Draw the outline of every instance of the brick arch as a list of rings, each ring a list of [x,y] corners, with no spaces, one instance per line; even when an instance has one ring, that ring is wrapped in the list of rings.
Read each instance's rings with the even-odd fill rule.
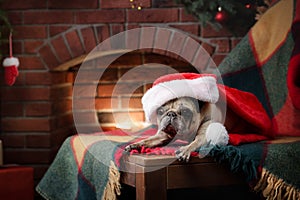
[[[172,57],[170,58],[180,59],[179,55],[198,69],[202,70],[206,68],[211,59],[206,56],[206,54],[211,56],[214,53],[215,49],[212,45],[198,39],[194,39],[191,37],[175,30],[157,27],[147,27],[145,32],[140,30],[141,29],[130,30],[124,33],[122,50],[141,49],[146,48],[148,52],[151,52]],[[79,26],[73,27],[51,38],[44,44],[40,48],[38,52],[44,64],[44,67],[50,71],[64,71],[73,66],[81,63],[84,59],[96,46],[112,36],[108,25],[92,25],[90,26]],[[107,53],[116,51],[114,43],[119,41],[107,40],[104,48]]]
[[[40,57],[43,61],[45,68],[50,71],[55,70],[55,68],[63,63],[67,62],[76,58],[80,56],[88,54],[93,48],[103,40],[110,37],[109,31],[109,27],[106,25],[100,25],[98,26],[78,26],[72,27],[64,32],[61,33],[51,38],[40,48],[38,52]]]

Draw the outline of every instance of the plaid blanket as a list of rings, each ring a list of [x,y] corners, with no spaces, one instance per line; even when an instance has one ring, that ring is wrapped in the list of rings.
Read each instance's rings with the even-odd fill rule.
[[[264,141],[255,143],[251,143],[238,146],[232,146],[230,145],[222,147],[216,147],[211,151],[209,155],[215,158],[216,161],[227,165],[230,170],[234,173],[243,174],[246,181],[247,180],[254,191],[259,192],[267,199],[291,199],[296,200],[300,198],[300,171],[298,170],[300,166],[300,137],[288,137],[269,141]]]
[[[255,94],[272,120],[273,132],[276,136],[300,136],[300,78],[300,0],[283,0],[275,2],[272,6],[250,30],[242,40],[222,62],[219,66],[221,77],[225,85]],[[297,143],[265,145],[265,151],[258,151],[248,150],[253,153],[250,157],[245,151],[236,151],[247,157],[246,161],[242,159],[241,163],[248,162],[245,166],[242,171],[246,173],[250,179],[254,177],[255,172],[259,172],[260,180],[255,187],[255,191],[262,191],[264,197],[268,199],[300,199],[299,184],[300,177],[299,170],[299,142]],[[227,146],[225,150],[214,151],[223,161],[227,160],[225,155],[232,151]],[[235,169],[236,160],[232,159],[228,159],[232,169]],[[266,152],[266,157],[262,160],[259,152]],[[262,167],[262,171],[256,171],[258,166]],[[262,165],[254,161],[264,161]],[[253,144],[249,144],[250,148],[254,148]]]
[[[146,137],[156,133],[156,127],[151,126],[136,133],[130,133],[119,130],[109,132],[79,135],[72,136],[66,139],[59,151],[54,161],[36,188],[37,192],[41,194],[44,198],[49,200],[82,199],[117,199],[117,195],[120,195],[120,173],[122,166],[122,157],[125,153],[123,150],[125,145],[135,140],[135,136]],[[240,173],[244,174],[246,180],[256,184],[255,191],[262,191],[265,196],[279,197],[292,196],[299,198],[300,192],[299,172],[300,162],[300,138],[288,138],[288,140],[276,140],[273,143],[265,141],[234,146],[230,145],[223,147],[214,147],[208,156],[214,157],[217,162],[227,164],[230,170],[234,173]],[[146,150],[142,153],[149,154],[169,154],[174,155],[175,148],[166,147],[162,147],[148,151]],[[198,156],[197,151],[191,156]],[[277,194],[279,190],[284,192]]]
[[[151,126],[136,133],[130,133],[119,130],[89,134],[80,134],[72,136],[66,139],[48,170],[36,188],[37,192],[46,199],[52,200],[81,199],[116,199],[116,195],[120,194],[120,184],[119,182],[120,174],[119,170],[121,158],[124,152],[123,150],[124,145],[133,140],[136,135],[146,137],[155,133],[157,129]]]
[[[300,199],[300,171],[298,170],[300,166],[300,155],[299,157],[300,149],[300,141],[296,142],[286,143],[269,144],[267,150],[266,157],[264,161],[262,172],[259,182],[255,186],[254,190],[262,192],[263,196],[269,199]]]

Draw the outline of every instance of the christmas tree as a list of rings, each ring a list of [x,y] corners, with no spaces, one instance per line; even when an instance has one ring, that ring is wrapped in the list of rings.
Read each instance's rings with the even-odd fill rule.
[[[174,0],[178,3],[183,5],[188,13],[194,15],[200,22],[204,26],[209,24],[219,30],[223,26],[234,32],[247,31],[256,21],[257,8],[263,6],[267,6],[263,0]]]

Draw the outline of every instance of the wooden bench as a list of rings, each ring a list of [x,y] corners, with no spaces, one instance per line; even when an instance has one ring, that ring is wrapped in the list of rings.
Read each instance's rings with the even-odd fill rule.
[[[167,190],[173,189],[197,188],[201,187],[239,185],[247,184],[241,176],[232,174],[228,168],[217,163],[211,158],[205,158],[201,159],[194,156],[188,163],[178,162],[174,156],[162,155],[131,155],[125,158],[125,164],[127,171],[121,173],[121,183],[134,187],[136,191],[136,199],[140,200],[161,199],[167,199]]]

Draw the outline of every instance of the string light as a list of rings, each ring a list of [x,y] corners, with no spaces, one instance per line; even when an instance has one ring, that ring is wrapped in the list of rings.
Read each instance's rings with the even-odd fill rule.
[[[135,3],[134,0],[130,0],[131,8],[134,9],[136,8],[138,10],[142,10],[142,7],[140,3]]]

